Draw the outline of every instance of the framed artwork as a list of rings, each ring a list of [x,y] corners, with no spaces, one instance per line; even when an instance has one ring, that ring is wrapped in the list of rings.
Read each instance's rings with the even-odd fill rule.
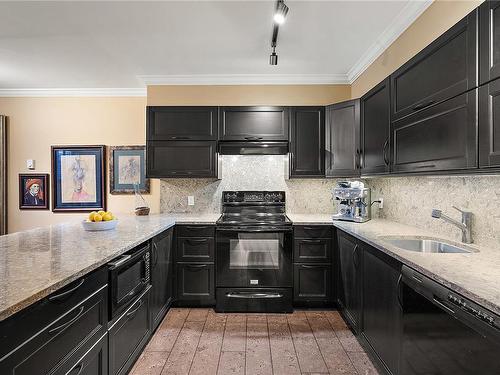
[[[145,146],[113,146],[109,148],[109,162],[110,194],[134,194],[134,184],[138,184],[140,193],[150,193],[150,182],[146,175],[146,153]]]
[[[47,210],[49,207],[49,174],[19,174],[19,208],[23,210],[26,209],[36,209]]]
[[[53,187],[52,210],[55,212],[73,211],[78,212],[83,212],[97,210],[106,210],[105,179],[105,146],[52,146],[52,173]]]

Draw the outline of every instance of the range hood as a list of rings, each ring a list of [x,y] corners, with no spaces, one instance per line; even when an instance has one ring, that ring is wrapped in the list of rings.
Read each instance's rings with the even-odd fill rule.
[[[221,141],[219,144],[219,154],[224,155],[283,155],[288,153],[288,141]]]

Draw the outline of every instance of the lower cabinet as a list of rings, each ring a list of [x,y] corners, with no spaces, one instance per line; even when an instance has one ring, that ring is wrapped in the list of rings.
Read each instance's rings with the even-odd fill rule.
[[[177,300],[180,305],[204,306],[215,305],[215,268],[214,264],[177,263]]]
[[[362,245],[363,255],[363,323],[362,334],[371,346],[385,366],[393,374],[398,374],[399,364],[401,310],[399,302],[399,288],[401,267],[400,263],[367,245]]]
[[[331,299],[332,283],[331,276],[332,272],[331,268],[331,264],[294,264],[294,303],[301,302],[308,304],[316,302],[328,303]]]
[[[151,319],[150,308],[150,295],[151,288],[141,295],[112,325],[109,329],[109,375],[127,374],[133,364],[142,351],[150,336]]]
[[[108,375],[108,337],[106,333],[104,336],[100,338],[98,342],[93,345],[89,350],[85,351],[80,350],[64,364],[58,368],[55,372],[51,373],[51,375]]]

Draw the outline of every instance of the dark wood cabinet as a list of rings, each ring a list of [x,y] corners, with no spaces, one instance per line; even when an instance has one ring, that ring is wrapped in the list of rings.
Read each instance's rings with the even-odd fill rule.
[[[361,113],[361,175],[384,174],[390,172],[391,141],[390,136],[390,128],[391,124],[390,115],[390,79],[387,78],[377,85],[360,99]]]
[[[347,321],[356,332],[360,332],[361,328],[362,308],[362,288],[362,268],[361,264],[362,258],[362,250],[357,240],[341,231],[337,231],[337,302]]]
[[[478,61],[477,52],[477,31],[478,13],[476,9],[442,35],[391,75],[392,115],[392,121],[399,119],[446,100],[476,87],[478,83],[477,78]]]
[[[415,115],[407,117],[392,124],[392,135],[394,144],[393,151],[393,172],[420,172],[469,169],[478,167],[477,154],[477,89],[476,89],[434,106],[428,108]]]
[[[178,107],[162,106],[147,107],[147,135],[149,141],[158,140],[217,140],[218,134],[218,107],[194,107],[182,106]]]
[[[215,269],[214,264],[177,263],[177,294],[178,300],[182,305],[205,306],[215,304]]]
[[[483,84],[500,77],[500,1],[486,0],[479,8],[479,19],[480,41],[479,45],[480,63],[480,83]]]
[[[227,140],[270,140],[268,141],[277,140],[283,141],[288,140],[288,119],[289,107],[265,106],[246,106],[236,107],[232,107],[220,107],[220,140],[226,141]]]
[[[152,286],[151,295],[151,302],[150,306],[152,318],[152,332],[156,329],[161,322],[167,311],[173,299],[173,287],[174,283],[173,276],[173,228],[167,230],[163,233],[153,238],[152,242],[151,265],[151,282]]]
[[[112,325],[109,329],[109,375],[127,374],[133,364],[142,351],[150,336],[151,331],[150,310],[150,288],[133,303],[129,307]]]
[[[480,168],[487,168],[491,167],[500,168],[500,78],[488,84],[484,85],[479,88],[479,164]]]
[[[217,177],[217,150],[215,141],[149,141],[147,144],[147,176],[151,178],[166,178],[179,177],[183,178],[190,177]]]
[[[332,253],[331,248],[331,238],[294,238],[294,262],[307,263],[331,263],[331,257]]]
[[[332,269],[331,264],[294,264],[294,303],[302,302],[306,303],[319,302],[327,302],[331,300],[332,280],[331,281]]]
[[[106,333],[104,336],[100,338],[98,342],[93,345],[90,349],[86,347],[81,348],[67,361],[56,369],[55,371],[51,372],[51,375],[108,375],[108,337]]]
[[[325,177],[325,154],[324,150],[325,144],[325,107],[292,107],[290,115],[290,137],[291,141],[290,164],[290,177]]]
[[[363,335],[386,367],[394,374],[399,374],[399,363],[401,308],[399,302],[399,289],[401,264],[393,258],[386,256],[380,251],[363,244],[363,294]]]
[[[359,145],[360,123],[360,112],[359,99],[331,105],[326,108],[326,141],[325,148],[326,176],[331,177],[354,177],[359,176],[360,149]]]
[[[177,261],[188,262],[214,262],[215,245],[215,241],[213,237],[204,237],[198,238],[186,237],[186,238],[180,236],[177,240],[176,257]]]

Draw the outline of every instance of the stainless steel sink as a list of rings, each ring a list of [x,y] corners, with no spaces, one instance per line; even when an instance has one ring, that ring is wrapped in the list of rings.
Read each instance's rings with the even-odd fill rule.
[[[435,238],[426,237],[394,236],[382,236],[380,239],[392,245],[404,250],[425,253],[469,253],[476,252],[478,251],[468,246],[455,244]]]

